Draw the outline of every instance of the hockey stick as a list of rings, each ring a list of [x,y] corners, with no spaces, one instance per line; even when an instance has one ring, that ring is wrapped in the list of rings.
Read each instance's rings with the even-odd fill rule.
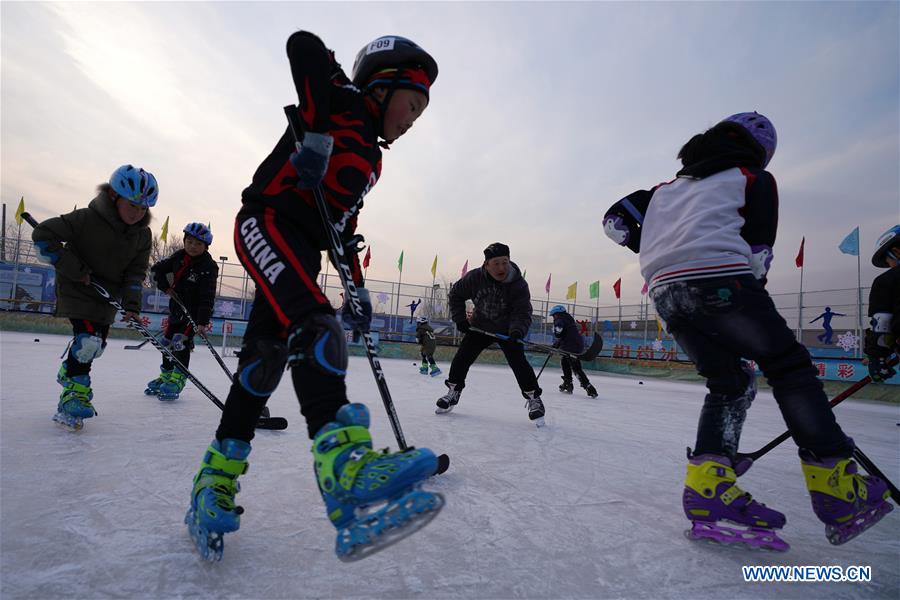
[[[868,457],[856,446],[853,451],[853,456],[865,470],[868,473],[885,481],[888,487],[890,495],[896,504],[900,505],[900,491]]]
[[[163,346],[141,322],[131,318],[126,324],[137,331],[142,335],[161,352],[169,357],[172,362],[183,372],[190,381],[220,409],[224,410],[224,404],[195,377],[178,359],[167,347]],[[124,316],[127,312],[120,303],[112,297],[106,289],[91,279],[89,284],[97,294]],[[287,420],[277,417],[276,418],[262,419],[258,421],[257,426],[264,429],[274,429],[278,430],[287,428]],[[33,227],[37,227],[38,223],[29,213],[25,212],[21,216]]]
[[[187,308],[173,290],[171,292],[170,297],[174,299],[184,313],[191,325],[193,329],[204,341],[216,360],[228,377],[230,382],[234,383],[234,376],[230,371],[205,334],[203,330],[192,318]],[[271,419],[268,406],[265,406],[260,419]]]
[[[524,340],[517,340],[519,343],[546,351],[551,354],[557,354],[585,361],[589,361],[594,360],[603,348],[603,339],[599,334],[595,333],[591,346],[581,354],[569,352],[547,345],[531,342]],[[476,327],[471,327],[470,330],[493,338],[509,342],[511,338],[507,335],[489,332]]]
[[[229,380],[233,382],[234,377],[205,334],[202,328],[194,320],[189,313],[187,308],[173,290],[169,296],[174,299],[184,313],[191,325],[193,329],[204,341],[212,353],[217,362],[227,375]]]
[[[363,317],[363,309],[345,252],[346,247],[329,215],[328,208],[322,185],[318,184],[313,191],[321,222],[330,242],[329,253],[332,261],[336,266],[345,294],[346,301],[349,305],[354,317]],[[379,362],[374,341],[369,332],[360,332],[364,343],[368,360],[398,445],[401,451],[412,449],[406,443],[386,381],[384,373]],[[301,151],[304,132],[302,123],[298,117],[298,106],[288,105],[283,108],[295,141],[296,151]],[[438,458],[438,464],[435,474],[443,473],[449,466],[449,457],[442,453]]]
[[[786,431],[774,439],[763,447],[756,451],[751,453],[737,453],[735,460],[749,459],[755,461],[779,445],[790,437],[790,432]],[[832,408],[843,401],[859,390],[867,385],[873,380],[868,375],[857,382],[833,398],[829,403]],[[888,362],[888,366],[895,366],[898,362],[898,356],[896,355]]]
[[[136,350],[140,349],[150,341],[145,339],[144,341],[139,344],[135,345],[125,345],[124,348],[126,350]],[[158,336],[158,332],[157,334],[154,334],[154,337]]]
[[[550,359],[552,355],[548,354],[548,355],[535,379],[538,379],[549,362]]]

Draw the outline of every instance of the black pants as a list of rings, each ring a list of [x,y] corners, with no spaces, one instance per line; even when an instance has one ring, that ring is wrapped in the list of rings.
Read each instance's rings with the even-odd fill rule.
[[[70,319],[73,329],[73,337],[77,337],[80,334],[87,334],[100,337],[102,340],[102,347],[106,347],[106,341],[110,325],[106,324],[101,324],[83,319]],[[92,360],[87,362],[82,362],[77,359],[73,352],[74,348],[70,345],[65,361],[66,365],[66,372],[67,376],[72,377],[89,374],[92,366]]]
[[[708,394],[699,418],[695,454],[709,453],[729,455],[737,446],[738,439],[728,440],[730,413],[741,413],[746,407],[734,406],[743,402],[748,379],[741,367],[741,357],[756,361],[769,383],[780,410],[796,444],[823,457],[850,456],[853,445],[838,425],[806,348],[799,344],[762,285],[750,275],[737,277],[697,280],[667,284],[653,289],[651,295],[657,311],[678,343],[695,364],[699,373],[707,379]]]
[[[171,343],[176,335],[185,336],[177,341],[182,345],[182,349],[177,349],[170,344],[169,348],[175,357],[185,368],[189,368],[190,356],[191,352],[194,346],[194,340],[195,332],[190,322],[179,320],[173,320],[170,318],[168,322],[163,336]],[[175,364],[167,354],[162,353],[162,369],[169,371],[175,369]]]
[[[514,374],[522,392],[540,390],[532,367],[528,362],[526,358],[523,345],[517,342],[503,341],[471,331],[464,335],[457,352],[452,361],[447,382],[456,384],[456,390],[462,390],[465,386],[465,379],[469,369],[483,350],[493,343],[497,342]]]
[[[586,387],[590,382],[582,367],[580,359],[570,357],[563,355],[560,361],[563,374],[563,380],[571,383],[573,371],[578,378],[579,382],[582,387]]]
[[[238,372],[229,392],[216,436],[219,440],[233,438],[249,442],[254,436],[255,425],[269,397],[254,395],[239,382],[241,368],[258,360],[271,361],[274,355],[270,350],[280,344],[285,345],[291,331],[302,323],[308,315],[316,311],[334,315],[333,307],[315,282],[320,269],[321,252],[308,243],[301,231],[285,220],[277,220],[274,209],[258,210],[245,206],[238,215],[235,228],[235,245],[239,258],[253,280],[257,288],[241,350]],[[291,376],[302,413],[306,419],[310,440],[323,425],[333,420],[338,409],[347,402],[344,377],[326,374],[304,363],[291,367]],[[276,364],[273,368],[285,368]]]

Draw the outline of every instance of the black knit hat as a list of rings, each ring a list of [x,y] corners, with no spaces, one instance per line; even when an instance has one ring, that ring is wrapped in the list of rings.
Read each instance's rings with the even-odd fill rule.
[[[487,247],[484,251],[485,260],[489,260],[496,257],[501,257],[503,256],[510,257],[510,251],[508,246],[499,242],[494,242]]]

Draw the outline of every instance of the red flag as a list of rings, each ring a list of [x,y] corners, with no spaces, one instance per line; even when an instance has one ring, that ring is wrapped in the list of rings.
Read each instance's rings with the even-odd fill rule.
[[[547,281],[545,285],[545,290],[548,295],[550,292],[552,274],[552,272],[548,277]]]
[[[803,268],[804,255],[805,235],[802,239],[800,248],[797,256],[795,260],[795,263],[798,268]]]
[[[641,290],[641,295],[646,295],[648,292],[648,284],[649,283],[645,282]]]
[[[468,260],[466,260],[461,272],[461,277],[463,277],[467,274],[468,268]]]
[[[363,261],[363,268],[368,268],[369,264],[370,264],[371,254],[371,249],[370,245],[367,249],[367,251]]]
[[[621,296],[620,297],[621,287],[621,278],[620,278],[614,283],[613,288],[613,289],[618,300]]]

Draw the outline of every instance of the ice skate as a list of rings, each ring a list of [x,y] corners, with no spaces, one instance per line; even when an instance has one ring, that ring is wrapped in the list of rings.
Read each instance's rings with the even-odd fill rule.
[[[167,379],[171,374],[173,372],[162,367],[158,377],[148,382],[144,391],[145,395],[158,395],[160,387]]]
[[[189,533],[202,557],[207,560],[221,560],[224,547],[223,534],[239,530],[240,516],[243,512],[243,508],[235,505],[235,495],[241,490],[236,478],[246,472],[248,467],[247,458],[251,450],[251,444],[231,438],[220,441],[215,439],[205,453],[200,469],[194,479],[190,506],[185,517],[185,523],[188,527]]]
[[[540,397],[541,390],[535,390],[533,391],[523,391],[522,393],[524,398],[526,399],[525,406],[528,410],[529,419],[538,427],[542,427],[546,424],[544,418],[545,410]]]
[[[566,394],[573,394],[574,387],[572,379],[568,379],[563,376],[563,382],[559,387],[559,391]]]
[[[448,393],[437,400],[435,414],[442,414],[450,412],[458,404],[461,393],[461,391],[457,389],[457,385],[445,380],[445,384],[448,388]]]
[[[63,388],[58,404],[57,411],[52,420],[70,431],[80,431],[83,427],[83,419],[94,417],[97,413],[91,403],[93,395],[90,385],[91,381],[89,374],[68,377],[66,363],[63,363],[57,375],[57,381]]]
[[[180,372],[176,367],[168,376],[159,387],[156,394],[160,401],[170,401],[178,399],[181,392],[184,388],[187,380],[186,375]]]
[[[429,373],[431,377],[436,377],[442,374],[442,369],[438,368],[436,364],[432,364]]]
[[[419,371],[420,375],[427,375],[428,373],[428,365],[424,363],[420,366]]]
[[[596,390],[592,384],[588,383],[582,386],[586,393],[589,398],[597,398],[598,394]]]
[[[840,545],[856,537],[874,525],[892,510],[893,506],[888,501],[889,491],[885,482],[877,477],[858,474],[857,464],[848,458],[819,458],[809,451],[801,450],[801,464],[815,513],[826,526],[826,537],[831,544]]]
[[[422,490],[421,482],[434,474],[438,466],[437,456],[427,448],[410,449],[404,452],[382,453],[373,451],[369,429],[369,411],[365,405],[356,403],[342,406],[338,411],[333,422],[327,424],[316,434],[312,449],[318,483],[328,516],[337,530],[335,551],[339,559],[346,562],[362,559],[406,537],[425,526],[443,508],[443,495]]]
[[[784,515],[752,499],[751,495],[740,489],[736,484],[737,475],[728,458],[716,455],[705,454],[689,458],[683,496],[683,508],[686,516],[692,523],[692,528],[685,533],[688,538],[694,540],[710,540],[718,543],[787,552],[790,546],[773,531],[782,528],[786,521]],[[732,527],[721,523],[733,524],[741,527]]]

